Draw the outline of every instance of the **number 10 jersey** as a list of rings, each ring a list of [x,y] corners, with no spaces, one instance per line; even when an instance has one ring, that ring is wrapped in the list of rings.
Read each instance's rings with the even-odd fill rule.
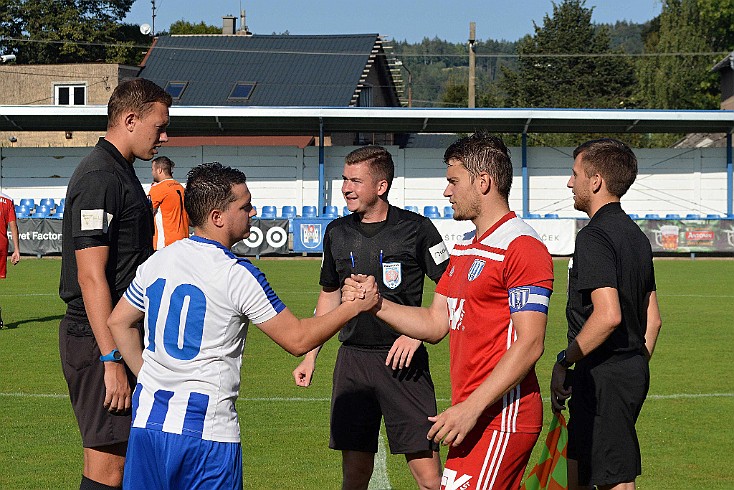
[[[241,360],[249,321],[259,325],[275,316],[286,307],[272,290],[263,273],[246,259],[237,257],[219,243],[194,236],[176,242],[156,253],[140,266],[124,297],[133,306],[145,312],[143,362],[133,396],[133,427],[144,428],[220,442],[241,442],[235,403],[239,393]]]

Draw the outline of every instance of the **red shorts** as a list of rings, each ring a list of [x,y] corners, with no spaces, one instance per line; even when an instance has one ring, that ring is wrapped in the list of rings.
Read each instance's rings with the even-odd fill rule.
[[[519,489],[525,469],[539,434],[527,433],[511,433],[488,429],[484,431],[473,431],[458,447],[450,447],[441,482],[441,490],[460,490]]]

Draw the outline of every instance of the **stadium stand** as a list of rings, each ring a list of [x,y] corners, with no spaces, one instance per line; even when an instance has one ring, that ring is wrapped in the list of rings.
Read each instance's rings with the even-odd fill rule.
[[[302,209],[302,216],[306,218],[313,218],[317,217],[317,210],[315,206],[303,206]]]
[[[34,199],[30,199],[26,198],[25,199],[21,199],[19,204],[22,206],[24,205],[31,209],[35,207],[35,203]]]

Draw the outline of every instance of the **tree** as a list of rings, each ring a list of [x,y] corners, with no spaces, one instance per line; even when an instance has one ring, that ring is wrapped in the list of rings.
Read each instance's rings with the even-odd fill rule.
[[[169,29],[169,34],[173,35],[192,34],[222,34],[222,27],[218,27],[213,25],[208,25],[202,21],[200,23],[196,24],[182,20],[172,23]]]
[[[534,24],[534,35],[525,37],[519,41],[517,69],[502,67],[504,77],[501,84],[507,95],[507,105],[515,107],[568,107],[617,108],[630,106],[635,81],[633,66],[620,49],[614,51],[610,47],[609,29],[605,26],[597,27],[591,22],[593,8],[585,8],[585,0],[565,0],[559,4],[554,3],[552,16],[545,14],[542,27]]]
[[[662,11],[659,17],[659,31],[649,33],[646,42],[646,52],[649,56],[642,58],[638,64],[637,70],[639,82],[638,94],[644,105],[649,108],[670,109],[712,109],[718,106],[718,85],[717,76],[709,71],[718,60],[716,56],[704,55],[713,49],[707,40],[716,38],[720,35],[706,29],[706,22],[702,19],[698,0],[664,0]]]
[[[2,42],[0,49],[16,54],[18,63],[39,64],[102,61],[106,62],[135,63],[139,57],[139,50],[129,28],[120,23],[131,7],[133,0],[0,0],[0,38]]]

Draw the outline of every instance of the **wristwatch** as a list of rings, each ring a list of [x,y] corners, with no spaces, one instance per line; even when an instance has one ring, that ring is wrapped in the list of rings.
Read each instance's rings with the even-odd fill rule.
[[[113,349],[109,354],[103,355],[99,357],[100,361],[105,362],[118,362],[122,360],[122,356],[120,352],[116,349]]]
[[[557,356],[557,364],[567,369],[573,365],[573,362],[569,362],[567,359],[567,353],[565,349],[561,351],[560,351]]]

